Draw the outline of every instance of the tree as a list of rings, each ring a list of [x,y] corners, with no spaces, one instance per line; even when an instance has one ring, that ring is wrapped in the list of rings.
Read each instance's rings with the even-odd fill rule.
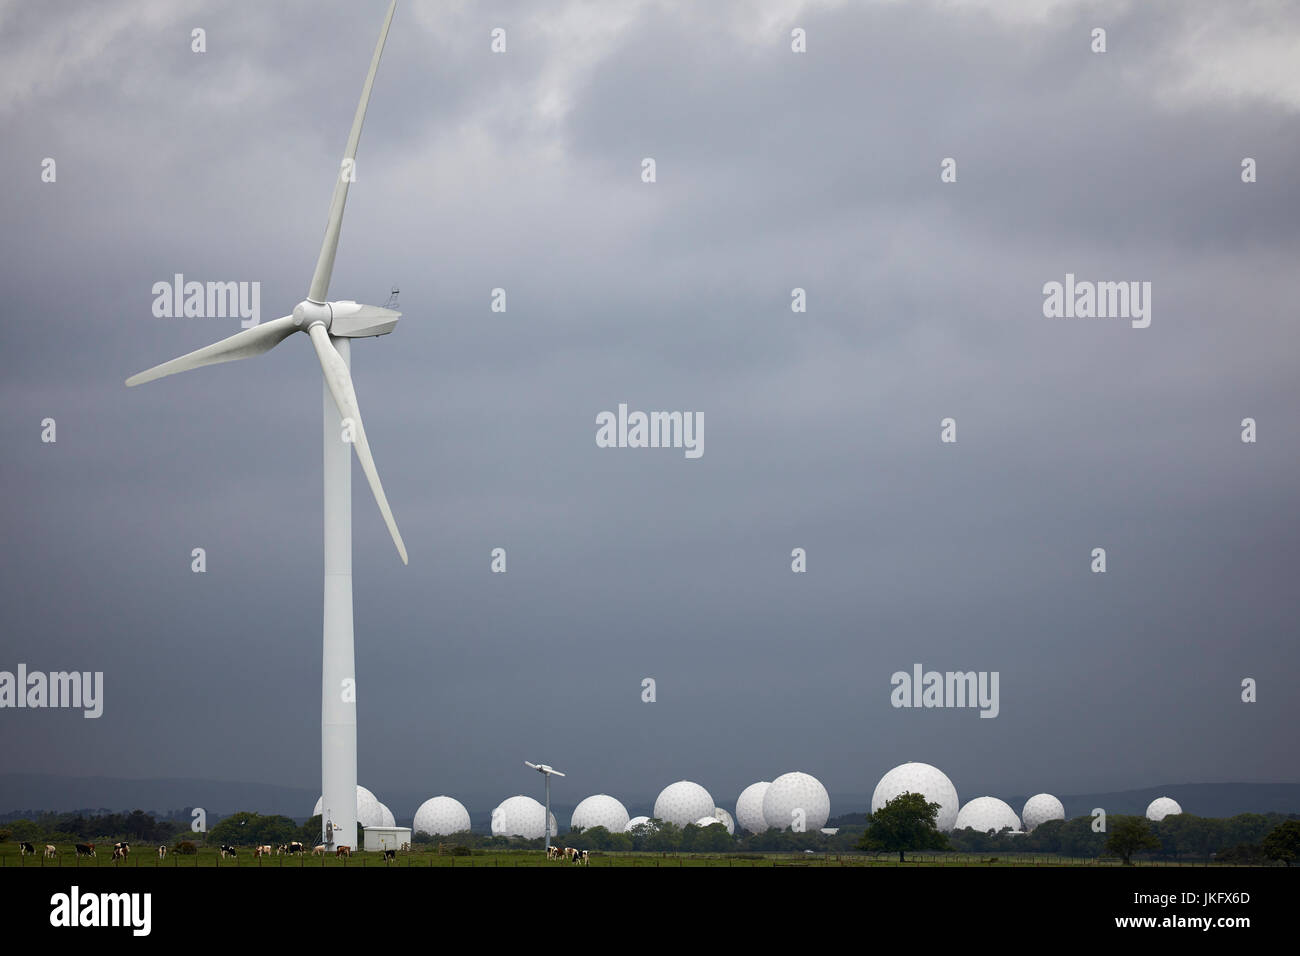
[[[1131,865],[1131,855],[1141,850],[1161,850],[1161,842],[1151,830],[1149,822],[1145,817],[1129,816],[1112,816],[1110,833],[1104,846],[1107,853],[1120,857],[1125,866]]]
[[[1261,844],[1264,855],[1270,859],[1279,860],[1289,867],[1300,855],[1300,820],[1290,820],[1277,826],[1265,836]]]
[[[1224,826],[1224,846],[1233,846],[1243,844],[1258,844],[1280,819],[1269,819],[1278,815],[1267,815],[1256,813],[1243,813],[1222,821]]]
[[[291,818],[278,815],[262,815],[251,812],[240,812],[224,819],[211,829],[209,839],[219,844],[244,845],[277,845],[289,842],[298,838],[299,828]]]
[[[680,849],[683,837],[683,831],[671,822],[652,818],[654,829],[648,835],[645,841],[645,849],[653,851],[666,852],[675,852]]]
[[[905,862],[905,850],[941,850],[950,848],[947,837],[936,829],[936,817],[941,804],[927,802],[923,794],[904,793],[890,801],[868,817],[869,827],[858,844],[858,849],[883,852],[898,852],[900,862]]]
[[[1218,852],[1215,858],[1217,863],[1256,866],[1267,864],[1267,860],[1260,845],[1243,843]]]
[[[735,848],[735,838],[727,832],[725,826],[719,823],[702,827],[689,823],[682,831],[681,849],[690,852],[706,852],[725,853]]]
[[[1175,859],[1183,855],[1198,855],[1197,850],[1205,841],[1207,821],[1190,813],[1171,814],[1153,825],[1152,831],[1161,844],[1161,854]],[[1208,855],[1208,849],[1204,855]]]
[[[633,850],[633,840],[629,834],[622,832],[610,834],[609,841],[605,849],[612,852],[629,852]]]

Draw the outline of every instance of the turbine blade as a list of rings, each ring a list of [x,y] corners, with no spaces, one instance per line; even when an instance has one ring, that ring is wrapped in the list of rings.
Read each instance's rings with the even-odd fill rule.
[[[370,95],[397,1],[392,0],[386,15],[363,88],[346,147],[344,161],[338,173],[332,197],[325,235],[307,297],[311,301],[322,303],[326,301],[336,253],[353,164]]]
[[[309,330],[328,386],[343,419],[353,422],[353,445],[376,501],[404,565],[408,563],[408,555],[385,494],[369,448],[352,381],[347,365],[332,343],[323,324],[314,324]]]
[[[208,365],[222,363],[255,356],[270,350],[299,328],[291,316],[285,316],[244,330],[227,338],[139,373],[127,379],[125,385],[131,387],[163,377]]]

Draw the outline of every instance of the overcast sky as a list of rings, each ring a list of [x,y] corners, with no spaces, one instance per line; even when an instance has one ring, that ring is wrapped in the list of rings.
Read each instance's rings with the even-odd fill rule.
[[[393,335],[354,342],[352,370],[372,449],[411,557],[402,567],[359,471],[352,477],[360,781],[376,792],[449,793],[475,803],[539,789],[520,761],[541,759],[569,772],[556,791],[567,802],[602,791],[636,804],[677,778],[699,780],[728,808],[745,784],[801,768],[837,794],[868,794],[885,770],[911,758],[942,767],[963,796],[1092,792],[1191,781],[1297,781],[1300,396],[1295,276],[1300,250],[1300,10],[1288,3],[400,2],[365,125],[330,295],[381,304],[398,284],[404,316]],[[294,335],[271,354],[126,389],[125,377],[240,330],[238,318],[154,318],[156,281],[259,281],[263,320],[287,314],[306,293],[341,152],[386,4],[104,2],[0,3],[0,287],[5,305],[0,526],[0,669],[104,671],[104,714],[0,710],[0,761],[10,771],[262,781],[320,790],[321,383],[308,338]],[[890,675],[914,666],[1000,673],[1000,713],[892,707]],[[619,406],[703,414],[705,451],[597,448],[595,415]],[[1151,282],[1151,320],[1044,318],[1044,283],[1078,279]],[[489,572],[495,547],[507,549],[507,574]],[[957,443],[939,441],[944,417],[957,420]],[[1240,441],[1244,417],[1258,421],[1258,442]],[[807,549],[807,573],[791,572],[793,548]],[[1240,701],[1246,677],[1258,680],[1258,703]],[[1095,547],[1106,548],[1107,573],[1089,571]],[[206,549],[207,573],[191,573],[193,548]],[[1256,160],[1258,182],[1242,183],[1242,158]],[[1105,27],[1107,53],[1092,52],[1092,28]],[[490,52],[494,27],[506,29],[507,52]],[[506,289],[507,312],[490,311],[492,289]],[[57,442],[41,442],[42,419],[57,420]],[[940,182],[944,158],[956,159],[957,182]],[[793,288],[806,289],[807,313],[791,311]]]

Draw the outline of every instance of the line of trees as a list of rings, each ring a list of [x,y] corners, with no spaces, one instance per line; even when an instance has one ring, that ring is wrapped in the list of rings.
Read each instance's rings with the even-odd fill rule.
[[[1128,833],[1136,832],[1127,821],[1140,820],[1150,825],[1144,829],[1154,842],[1146,841],[1133,851],[1168,860],[1210,860],[1233,848],[1258,846],[1270,832],[1292,818],[1281,814],[1243,814],[1226,818],[1212,818],[1183,813],[1152,822],[1143,817],[1112,815],[1108,818],[1106,832],[1094,832],[1092,816],[1046,822],[1027,834],[1012,836],[1006,830],[999,834],[989,834],[968,830],[953,831],[949,836],[952,849],[970,853],[1048,853],[1074,857],[1123,856],[1106,846],[1110,837],[1123,825]]]
[[[1206,818],[1183,813],[1155,823],[1138,816],[1110,815],[1106,832],[1094,832],[1092,816],[1045,823],[1029,834],[988,834],[967,829],[943,834],[935,826],[939,805],[927,803],[921,794],[904,794],[875,813],[861,817],[864,823],[841,824],[836,835],[769,830],[765,833],[729,835],[722,826],[678,826],[655,819],[626,833],[612,833],[601,827],[570,831],[552,839],[562,845],[609,852],[667,852],[752,853],[800,851],[898,853],[905,862],[907,852],[956,852],[986,854],[1039,853],[1086,858],[1113,856],[1129,862],[1135,855],[1177,860],[1215,860],[1244,863],[1291,862],[1300,858],[1300,819],[1279,814],[1243,814],[1229,818]],[[415,841],[459,844],[479,848],[540,848],[544,841],[466,833],[440,837],[416,834]]]
[[[721,826],[684,826],[655,819],[628,832],[612,833],[601,827],[569,832],[553,841],[578,848],[606,851],[741,853],[816,851],[897,852],[901,861],[909,851],[950,851],[985,854],[1043,853],[1074,857],[1116,856],[1128,864],[1135,855],[1174,860],[1211,860],[1249,864],[1272,862],[1290,865],[1300,859],[1300,818],[1294,815],[1248,813],[1222,819],[1182,813],[1154,823],[1141,816],[1110,815],[1106,832],[1095,832],[1092,816],[1049,821],[1027,834],[981,833],[968,829],[941,834],[934,825],[939,807],[918,794],[904,794],[865,818],[866,824],[843,825],[837,835],[770,830],[765,833],[732,836]],[[138,809],[129,813],[41,813],[34,819],[16,819],[0,827],[0,839],[47,843],[124,840],[145,845],[203,838],[190,832],[187,818],[158,820]],[[320,839],[319,815],[300,826],[287,816],[239,812],[219,821],[206,837],[208,842],[241,845],[275,845],[298,841],[313,847]],[[497,847],[541,848],[543,841],[465,833],[442,837],[414,836],[416,843],[439,842],[478,848]],[[364,845],[360,826],[354,846]]]
[[[227,817],[211,828],[208,834],[208,842],[219,845],[226,844],[242,846],[279,845],[299,841],[311,847],[320,842],[320,816],[314,817],[301,827],[291,818],[280,815],[263,815],[253,812],[240,811]]]
[[[127,813],[111,813],[87,815],[81,812],[55,813],[41,813],[34,819],[18,819],[7,823],[1,832],[8,832],[8,839],[46,843],[68,843],[84,841],[125,841],[143,844],[168,842],[178,833],[179,825],[173,821],[159,821],[139,809]]]

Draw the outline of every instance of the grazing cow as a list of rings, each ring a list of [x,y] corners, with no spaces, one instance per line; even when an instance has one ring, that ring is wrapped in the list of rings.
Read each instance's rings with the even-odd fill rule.
[[[290,854],[300,854],[306,851],[302,842],[294,841],[287,844],[287,852]]]
[[[53,845],[46,845],[44,855],[46,859],[57,857],[57,848]]]
[[[157,851],[158,858],[162,859],[166,857],[168,850],[166,845],[159,845]]]
[[[115,861],[123,858],[122,851],[119,846],[114,846],[112,853],[111,859]]]
[[[224,844],[220,846],[220,854],[222,858],[233,857],[237,857],[236,847],[230,845],[226,845]]]
[[[408,854],[411,850],[410,842],[406,842],[401,845],[401,851]]]
[[[323,844],[319,844],[314,847],[312,851],[313,855],[324,855],[327,847]]]
[[[24,841],[20,843],[20,855],[24,857],[29,854],[35,854],[35,849],[32,843]]]
[[[575,854],[574,862],[584,865],[589,865],[589,851],[586,849],[582,849]]]
[[[95,844],[91,843],[78,843],[74,845],[78,857],[96,857]]]
[[[385,849],[383,852],[383,858],[385,862],[395,861],[396,855],[396,851],[391,849]]]
[[[272,853],[272,847],[269,845],[260,845],[255,848],[255,857],[259,858],[265,856],[270,856]]]
[[[129,856],[130,848],[129,843],[125,842],[114,843],[115,858],[125,858]]]
[[[336,857],[349,857],[351,853],[351,847],[347,845],[341,845],[336,848]]]

